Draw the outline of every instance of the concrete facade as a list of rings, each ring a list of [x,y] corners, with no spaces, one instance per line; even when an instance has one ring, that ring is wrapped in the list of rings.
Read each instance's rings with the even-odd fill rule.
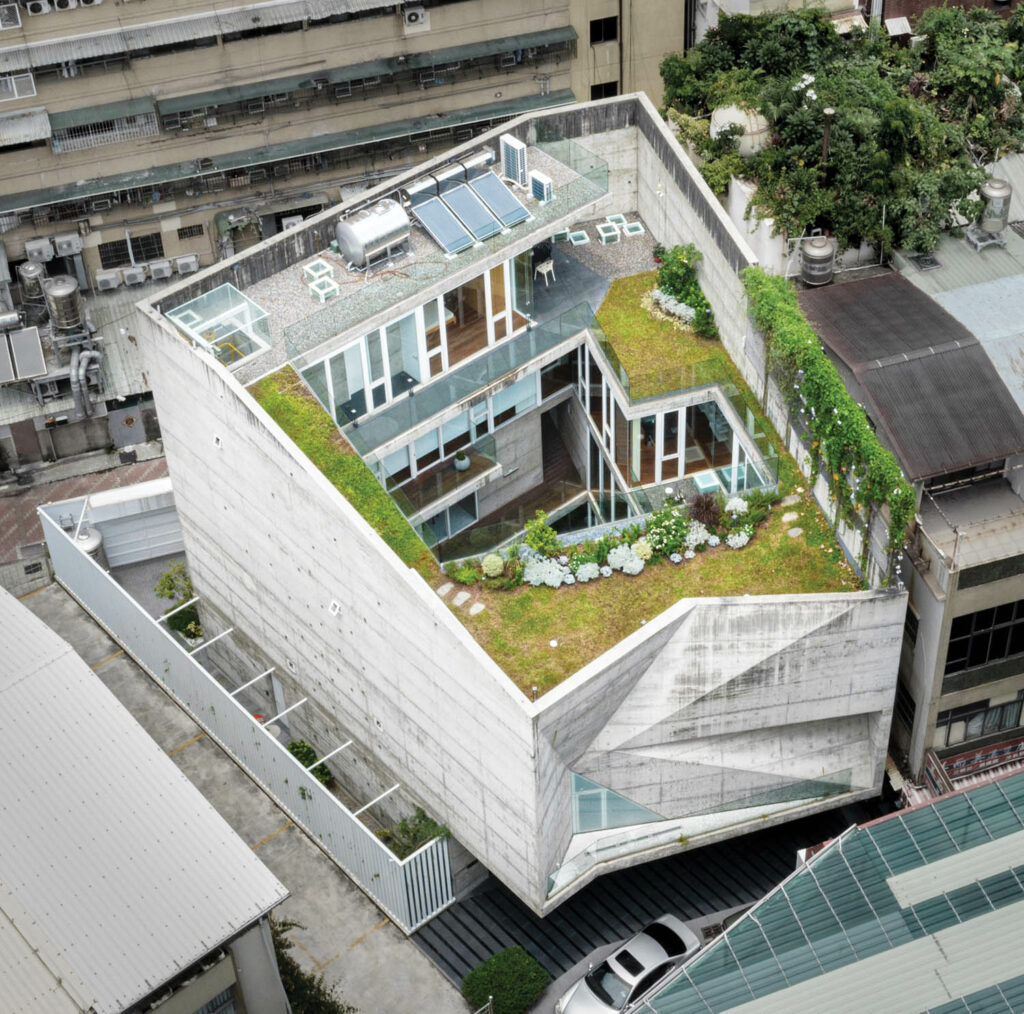
[[[279,667],[286,707],[301,695],[314,699],[317,730],[331,744],[352,736],[370,761],[357,775],[361,785],[396,781],[478,859],[536,911],[546,912],[599,872],[737,833],[755,825],[875,793],[880,788],[905,597],[885,590],[833,595],[680,601],[534,704],[526,700],[419,575],[405,567],[348,502],[295,447],[226,369],[187,346],[153,307],[141,303],[137,327],[153,381],[193,583],[214,609],[203,617],[211,635],[230,624],[265,664]],[[703,280],[728,348],[745,374],[757,372],[744,355],[748,322],[737,272],[753,255],[645,99],[591,105],[511,125],[527,136],[547,132],[577,139],[609,164],[608,212],[637,207],[659,241],[694,242],[705,252]],[[574,817],[574,772],[651,815],[633,826],[580,831]],[[533,415],[507,430],[513,449],[540,428]],[[572,430],[590,425],[577,408],[566,413]]]

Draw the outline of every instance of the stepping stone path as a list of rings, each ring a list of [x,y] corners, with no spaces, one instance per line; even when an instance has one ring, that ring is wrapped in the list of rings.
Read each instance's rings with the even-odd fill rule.
[[[452,604],[457,607],[463,606],[471,597],[470,593],[465,591],[461,591],[452,599]]]
[[[446,598],[449,592],[453,589],[454,585],[450,582],[446,582],[437,588],[437,593],[441,598]]]
[[[469,610],[469,615],[476,615],[481,612],[486,608],[483,603],[478,601],[471,606]]]
[[[800,502],[802,498],[797,494],[792,494],[787,496],[781,500],[781,506],[791,506]]]
[[[786,523],[790,523],[797,520],[800,515],[796,512],[787,512],[782,516],[782,521]]]
[[[451,599],[451,604],[456,607],[465,607],[471,600],[472,596],[470,592],[466,591],[460,591]],[[455,586],[452,582],[446,582],[436,589],[437,594],[443,599],[446,599]],[[477,601],[470,604],[468,610],[470,615],[476,615],[483,611],[487,607],[481,602]]]
[[[787,533],[789,537],[794,538],[798,537],[803,534],[802,528],[797,527],[789,529]]]

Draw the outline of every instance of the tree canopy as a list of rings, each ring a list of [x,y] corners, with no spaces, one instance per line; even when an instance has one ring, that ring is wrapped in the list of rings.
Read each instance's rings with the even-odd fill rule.
[[[931,8],[916,19],[915,32],[924,37],[922,46],[899,48],[877,27],[840,36],[824,11],[813,9],[721,17],[719,25],[686,55],[670,54],[661,64],[666,106],[704,162],[701,169],[712,188],[722,193],[730,175],[742,175],[756,182],[754,213],[774,219],[776,229],[795,236],[814,226],[828,230],[845,248],[864,241],[886,250],[897,246],[925,252],[936,247],[942,230],[977,215],[975,190],[987,176],[983,166],[1024,145],[1024,112],[1017,80],[1024,75],[1024,13],[1019,11],[1005,21],[987,9]],[[716,108],[727,104],[757,110],[768,120],[772,136],[767,148],[742,161],[731,138],[709,139],[704,119]],[[826,108],[833,109],[825,152]]]

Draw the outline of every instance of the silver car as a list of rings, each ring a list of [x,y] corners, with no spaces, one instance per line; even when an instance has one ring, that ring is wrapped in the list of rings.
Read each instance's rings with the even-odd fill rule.
[[[677,917],[667,914],[656,920],[618,948],[602,963],[594,967],[555,1003],[555,1014],[606,1014],[621,1010],[637,1000],[669,975],[674,969],[701,948],[700,940]]]

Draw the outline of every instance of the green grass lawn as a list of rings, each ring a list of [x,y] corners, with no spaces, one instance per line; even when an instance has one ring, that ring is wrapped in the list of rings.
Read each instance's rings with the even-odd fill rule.
[[[651,271],[615,280],[596,316],[599,323],[630,379],[630,394],[635,399],[668,392],[693,385],[694,368],[703,363],[710,363],[720,376],[732,363],[719,342],[697,338],[691,327],[680,328],[671,320],[655,318],[641,307],[641,301],[657,284],[657,271]]]
[[[394,502],[359,456],[338,430],[333,421],[291,367],[286,367],[250,386],[249,391],[294,443],[349,501],[408,566],[413,567],[427,580],[433,580],[441,571],[427,547],[408,523]]]

